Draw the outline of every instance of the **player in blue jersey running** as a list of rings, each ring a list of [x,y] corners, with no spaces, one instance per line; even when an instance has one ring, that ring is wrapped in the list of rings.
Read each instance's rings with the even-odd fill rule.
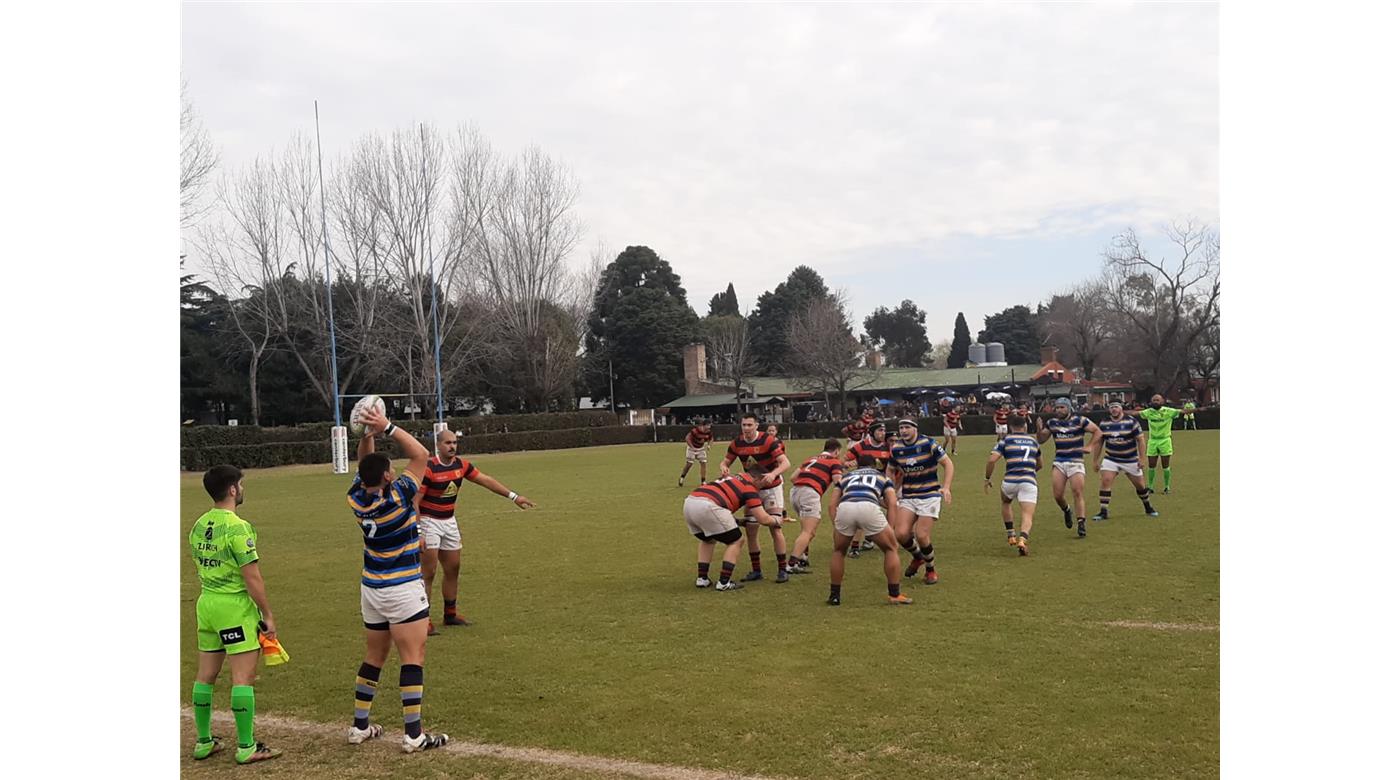
[[[1073,518],[1077,518],[1077,537],[1084,538],[1087,534],[1085,523],[1087,509],[1084,496],[1086,472],[1083,460],[1085,452],[1084,435],[1091,435],[1089,450],[1096,451],[1103,437],[1100,428],[1086,417],[1074,414],[1071,400],[1062,397],[1055,400],[1052,418],[1047,422],[1037,419],[1037,440],[1042,443],[1054,437],[1055,452],[1052,468],[1052,486],[1055,500],[1062,512],[1066,529],[1075,528]],[[1072,490],[1074,516],[1065,497],[1066,485]]]
[[[899,559],[895,535],[888,525],[882,506],[891,513],[895,510],[897,498],[893,482],[875,467],[877,459],[869,454],[860,454],[856,460],[857,468],[845,474],[834,487],[832,501],[836,508],[833,534],[834,548],[830,565],[831,584],[827,604],[834,606],[840,605],[846,553],[856,533],[861,532],[883,552],[889,605],[904,605],[912,603],[912,599],[900,593]]]
[[[986,463],[984,479],[984,492],[989,492],[992,486],[992,476],[996,462],[1002,459],[1006,461],[1004,477],[1001,486],[1001,511],[1008,542],[1022,556],[1028,555],[1028,546],[1038,495],[1037,473],[1042,466],[1039,443],[1027,431],[1027,418],[1018,413],[1009,417],[1009,433],[995,445]],[[1021,518],[1019,536],[1015,529],[1012,504],[1017,503]]]
[[[1100,510],[1092,519],[1098,521],[1108,519],[1112,485],[1118,473],[1125,474],[1134,487],[1147,515],[1151,517],[1159,516],[1149,500],[1149,492],[1143,477],[1146,455],[1146,442],[1145,433],[1136,418],[1125,415],[1122,402],[1109,403],[1109,419],[1101,425],[1102,437],[1093,455],[1101,480],[1099,495]]]
[[[922,564],[925,568],[924,584],[935,585],[940,579],[935,567],[931,531],[943,505],[952,503],[951,485],[954,474],[954,462],[939,445],[928,437],[920,434],[914,420],[905,418],[898,422],[898,438],[890,447],[890,462],[894,469],[899,500],[891,519],[897,541],[911,554],[912,560],[904,572],[905,577],[913,577]],[[940,483],[938,472],[940,465],[945,471],[945,479]]]
[[[369,712],[391,645],[398,650],[400,665],[399,681],[405,733],[400,748],[409,753],[441,747],[449,742],[446,734],[431,734],[421,728],[421,712],[429,606],[421,574],[422,545],[414,499],[420,489],[429,460],[428,450],[410,433],[392,424],[381,412],[371,411],[364,416],[365,434],[359,443],[357,474],[348,493],[348,502],[363,533],[364,547],[361,592],[361,609],[366,639],[366,654],[356,678],[354,719],[348,733],[351,745],[382,736],[383,727],[369,722]],[[409,460],[403,474],[395,479],[389,456],[375,451],[374,437],[381,433],[390,436]]]

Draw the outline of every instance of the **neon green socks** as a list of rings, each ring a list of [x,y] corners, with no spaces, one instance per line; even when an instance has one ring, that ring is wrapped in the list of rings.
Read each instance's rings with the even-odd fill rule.
[[[213,685],[197,682],[193,683],[192,700],[198,742],[208,742],[212,739],[211,732],[211,711],[214,689]]]
[[[1171,486],[1171,479],[1172,471],[1170,467],[1165,467],[1163,470],[1165,488],[1169,490]]]
[[[255,699],[253,686],[235,685],[231,691],[231,704],[235,721],[238,739],[238,745],[240,749],[250,749],[255,746],[253,725],[255,710]]]
[[[1147,486],[1150,490],[1155,488],[1155,483],[1156,469],[1149,467],[1147,470]]]

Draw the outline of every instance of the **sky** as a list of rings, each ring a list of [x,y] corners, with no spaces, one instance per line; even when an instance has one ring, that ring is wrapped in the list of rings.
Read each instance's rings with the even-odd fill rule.
[[[1213,4],[703,4],[185,4],[182,8],[182,77],[228,173],[285,144],[294,132],[313,132],[312,100],[320,102],[323,147],[331,158],[365,134],[431,123],[443,130],[473,124],[503,153],[536,146],[570,168],[579,182],[578,215],[587,227],[575,258],[581,266],[595,246],[649,245],[680,274],[692,305],[703,315],[710,297],[732,281],[744,310],[802,263],[847,293],[857,325],[873,308],[910,298],[927,311],[930,341],[950,339],[955,315],[964,312],[975,337],[984,317],[1014,304],[1032,305],[1097,273],[1112,236],[1131,226],[1160,252],[1160,227],[1173,218],[1219,219],[1218,8]]]

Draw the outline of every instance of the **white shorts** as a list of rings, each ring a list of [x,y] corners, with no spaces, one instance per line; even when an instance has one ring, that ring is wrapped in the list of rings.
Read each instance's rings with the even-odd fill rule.
[[[865,501],[847,501],[838,505],[834,523],[837,533],[849,537],[854,537],[858,531],[863,531],[867,539],[879,533],[889,526],[879,505]]]
[[[1018,502],[1036,504],[1038,496],[1038,485],[1033,483],[1009,483],[1004,481],[1001,486],[1001,492],[1003,497],[1013,502]]]
[[[995,433],[1000,436],[1008,434],[1009,430],[1009,425],[1005,424],[995,425]]]
[[[782,484],[772,487],[759,490],[759,495],[763,503],[764,510],[770,515],[776,518],[780,517],[785,509],[785,505]],[[746,524],[757,524],[757,520],[753,518],[750,512],[746,516]]]
[[[421,579],[383,588],[374,588],[361,584],[361,603],[362,619],[367,627],[401,623],[429,609],[429,605],[424,583]]]
[[[820,518],[822,513],[821,496],[816,490],[805,485],[794,485],[791,490],[791,501],[799,517],[806,518]]]
[[[707,448],[702,448],[694,449],[687,446],[686,451],[686,463],[707,463]]]
[[[1102,463],[1100,469],[1101,472],[1120,472],[1135,476],[1142,477],[1142,471],[1138,462],[1124,463],[1105,458]]]
[[[462,550],[461,534],[455,517],[442,519],[419,515],[420,533],[424,540],[424,548],[448,551]]]
[[[958,429],[954,428],[944,427],[944,436],[947,437],[956,438]]]
[[[1086,469],[1082,460],[1080,461],[1053,461],[1053,467],[1062,473],[1067,477],[1086,474]]]
[[[690,533],[710,537],[722,534],[730,530],[737,529],[738,525],[732,513],[725,508],[707,499],[691,495],[685,500],[683,508],[684,517]]]
[[[930,497],[910,498],[899,498],[898,507],[913,511],[916,517],[925,517],[938,518],[941,506],[941,496],[934,496]]]

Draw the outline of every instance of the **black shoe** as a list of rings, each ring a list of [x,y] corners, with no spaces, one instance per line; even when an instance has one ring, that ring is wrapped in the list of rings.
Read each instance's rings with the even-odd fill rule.
[[[1097,514],[1093,515],[1090,519],[1094,521],[1102,521],[1107,520],[1109,516],[1107,510],[1100,510]]]
[[[748,582],[761,580],[763,579],[763,575],[761,571],[750,571],[739,580],[742,582]]]
[[[826,601],[826,604],[832,606],[839,606],[841,602],[840,595],[830,595]]]
[[[1072,511],[1069,507],[1065,507],[1062,509],[1065,526],[1068,530],[1073,527]]]
[[[1087,534],[1085,523],[1084,519],[1079,519],[1077,526],[1077,534],[1078,538],[1085,538]]]
[[[1152,517],[1159,517],[1159,512],[1154,509],[1150,504],[1145,504],[1144,506],[1147,516]]]
[[[779,569],[775,579],[775,583],[785,583],[789,581],[789,574],[785,567]]]
[[[860,557],[860,550],[858,546],[852,546],[848,552],[848,557],[852,558],[856,558]]]

